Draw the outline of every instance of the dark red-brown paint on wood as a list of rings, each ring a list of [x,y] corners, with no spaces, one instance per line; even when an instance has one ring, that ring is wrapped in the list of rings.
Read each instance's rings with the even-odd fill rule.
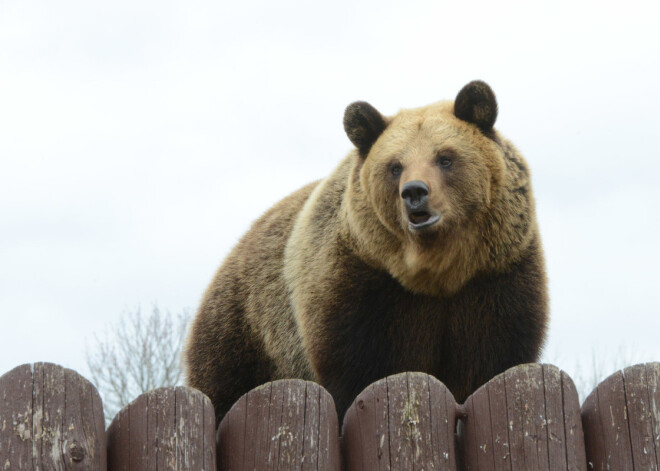
[[[548,365],[542,365],[545,411],[545,415],[548,463],[548,470],[564,470],[568,469],[567,456],[567,450],[568,442],[566,441],[564,419],[564,411],[562,397],[562,372],[554,366]],[[574,400],[575,409],[579,411],[579,403],[575,397]]]
[[[492,470],[502,471],[547,470],[586,470],[585,457],[574,450],[585,448],[579,418],[579,405],[577,395],[574,390],[564,388],[564,381],[572,383],[566,375],[555,367],[550,365],[527,364],[512,368],[494,378],[475,392],[465,403],[465,427],[460,441],[464,458],[464,469],[485,471]],[[567,439],[566,426],[573,428]]]
[[[246,427],[248,420],[246,420],[248,396],[248,393],[239,399],[225,416],[219,426],[217,432],[217,461],[219,470],[237,470],[254,468],[254,453],[249,453],[246,449],[246,436],[247,432]],[[268,397],[270,397],[270,382],[269,384],[259,387],[262,389],[268,389]]]
[[[571,471],[578,470],[590,469],[587,464],[586,459],[583,425],[581,419],[578,394],[575,386],[571,378],[563,371],[561,371],[562,403],[564,418],[564,431],[567,469]]]
[[[218,432],[219,469],[225,471],[254,470],[326,470],[339,471],[341,467],[339,445],[338,423],[334,403],[327,391],[315,383],[299,380],[279,380],[259,387],[242,396],[222,420]]]
[[[633,463],[636,469],[642,469],[652,471],[658,471],[653,434],[653,420],[650,408],[646,365],[641,364],[629,367],[623,370],[628,421],[633,459]]]
[[[51,363],[36,363],[17,367],[0,378],[0,465],[1,469],[26,470],[105,470],[106,466],[106,452],[103,410],[99,394],[91,383],[73,371]]]
[[[488,394],[488,384],[478,390],[468,398],[464,405],[465,414],[464,425],[464,438],[461,442],[463,461],[464,466],[466,470],[495,469],[494,446],[491,432],[492,428],[490,417],[490,406]]]
[[[215,422],[212,404],[208,398],[197,390],[186,387],[169,387],[157,389],[141,395],[122,410],[113,420],[108,430],[108,471],[123,470],[167,470],[214,471],[216,467],[215,460]]]
[[[646,363],[647,386],[649,399],[649,412],[651,419],[651,431],[653,440],[656,462],[660,468],[660,363]]]
[[[369,386],[358,396],[345,415],[343,424],[342,445],[347,470],[368,470],[381,471],[390,469],[390,444],[388,436],[389,422],[389,406],[387,392],[387,380],[381,380]]]
[[[497,376],[487,383],[487,387],[488,405],[490,413],[490,418],[492,442],[493,469],[500,471],[507,471],[512,470],[509,434],[509,426],[507,412],[507,400],[505,384],[505,376],[502,374]]]
[[[391,376],[372,384],[359,395],[348,410],[344,420],[343,435],[343,447],[347,471],[364,470],[456,470],[454,427],[456,420],[455,401],[449,392],[438,380],[423,373],[409,372]]]
[[[444,470],[457,470],[456,453],[456,443],[455,438],[457,418],[457,409],[456,402],[453,395],[442,383],[432,376],[428,376],[430,419],[432,446],[435,452],[434,457],[435,469]]]
[[[633,470],[632,451],[628,426],[623,374],[620,370],[606,379],[587,397],[582,407],[582,420],[584,429],[586,453],[589,469],[600,470]]]
[[[660,437],[658,426],[660,395],[658,388],[658,372],[660,364],[650,363],[632,366],[613,374],[600,383],[584,402],[582,409],[582,418],[585,431],[586,453],[590,469],[601,470],[610,469],[633,470],[658,470],[658,441]]]
[[[216,466],[215,441],[215,413],[211,402],[206,396],[199,392],[186,388],[179,387],[174,389],[175,397],[175,421],[174,425],[177,438],[174,458],[180,469],[194,469],[215,470]],[[200,446],[189,446],[189,444],[200,444]]]

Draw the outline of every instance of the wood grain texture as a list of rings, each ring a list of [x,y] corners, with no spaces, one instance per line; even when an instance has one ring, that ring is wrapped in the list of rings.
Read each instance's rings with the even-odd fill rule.
[[[241,397],[228,412],[219,426],[217,435],[218,457],[218,469],[224,471],[257,470],[318,470],[339,471],[341,467],[339,448],[338,422],[333,400],[327,391],[315,383],[299,380],[279,380],[258,387]]]
[[[584,443],[580,419],[578,398],[573,383],[567,375],[552,365],[527,364],[512,368],[494,378],[468,398],[465,404],[465,422],[460,439],[463,468],[467,470],[496,471],[557,470],[587,470],[584,455]]]
[[[170,387],[153,390],[140,396],[119,412],[112,422],[108,430],[108,471],[151,470],[168,470],[215,471],[215,417],[212,404],[208,398],[199,391],[185,387]]]
[[[576,387],[572,380],[565,372],[561,371],[562,403],[564,418],[564,428],[566,459],[567,466],[569,470],[581,470],[585,468],[590,469],[587,465],[586,458],[583,426],[580,414],[580,409],[574,406],[578,403],[578,395]]]
[[[587,459],[592,470],[608,470],[606,469],[658,471],[658,442],[660,435],[658,428],[660,396],[658,381],[660,377],[660,363],[651,363],[632,366],[613,374],[600,383],[585,401],[582,407],[582,419],[584,426]]]
[[[99,394],[91,383],[73,371],[51,363],[36,363],[32,365],[22,365],[0,377],[0,469],[13,470],[106,470],[106,453],[103,409]]]
[[[343,423],[343,446],[346,471],[397,470],[456,470],[455,444],[454,437],[456,418],[456,410],[454,398],[444,385],[431,376],[421,373],[401,373],[373,383],[360,394],[348,410]]]

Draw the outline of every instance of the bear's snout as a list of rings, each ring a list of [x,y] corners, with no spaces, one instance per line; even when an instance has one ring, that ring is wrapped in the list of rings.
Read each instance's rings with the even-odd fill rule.
[[[422,180],[414,180],[406,183],[402,186],[401,196],[404,200],[407,211],[410,212],[420,211],[425,209],[428,203],[429,188]]]
[[[414,180],[405,183],[402,188],[401,197],[404,201],[406,211],[408,219],[408,226],[410,230],[417,231],[428,228],[441,219],[441,215],[432,213],[429,209],[428,201],[429,189],[426,183],[420,180]]]

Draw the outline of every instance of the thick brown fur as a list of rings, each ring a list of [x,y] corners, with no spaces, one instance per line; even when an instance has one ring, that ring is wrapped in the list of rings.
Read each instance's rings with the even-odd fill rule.
[[[371,105],[347,108],[346,132],[357,146],[326,179],[295,192],[258,219],[221,266],[206,293],[190,331],[185,354],[188,383],[211,397],[219,420],[242,394],[266,381],[282,378],[301,378],[318,381],[333,395],[341,418],[356,395],[371,382],[401,371],[424,371],[442,380],[460,402],[491,377],[514,365],[536,360],[543,342],[547,319],[547,298],[544,265],[527,164],[515,148],[492,128],[498,110],[493,93],[484,82],[471,82],[458,94],[459,111],[451,101],[400,112],[381,121]],[[401,194],[403,184],[420,180],[428,186],[428,211],[439,216],[439,221],[423,231],[412,228]]]

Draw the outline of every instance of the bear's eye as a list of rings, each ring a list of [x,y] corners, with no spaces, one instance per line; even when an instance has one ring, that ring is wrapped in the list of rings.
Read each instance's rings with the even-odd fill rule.
[[[399,162],[395,162],[390,165],[390,172],[393,176],[397,177],[401,175],[402,171],[402,166]]]
[[[442,167],[443,168],[448,168],[452,165],[453,161],[450,157],[444,156],[438,156],[437,161],[438,165]]]

